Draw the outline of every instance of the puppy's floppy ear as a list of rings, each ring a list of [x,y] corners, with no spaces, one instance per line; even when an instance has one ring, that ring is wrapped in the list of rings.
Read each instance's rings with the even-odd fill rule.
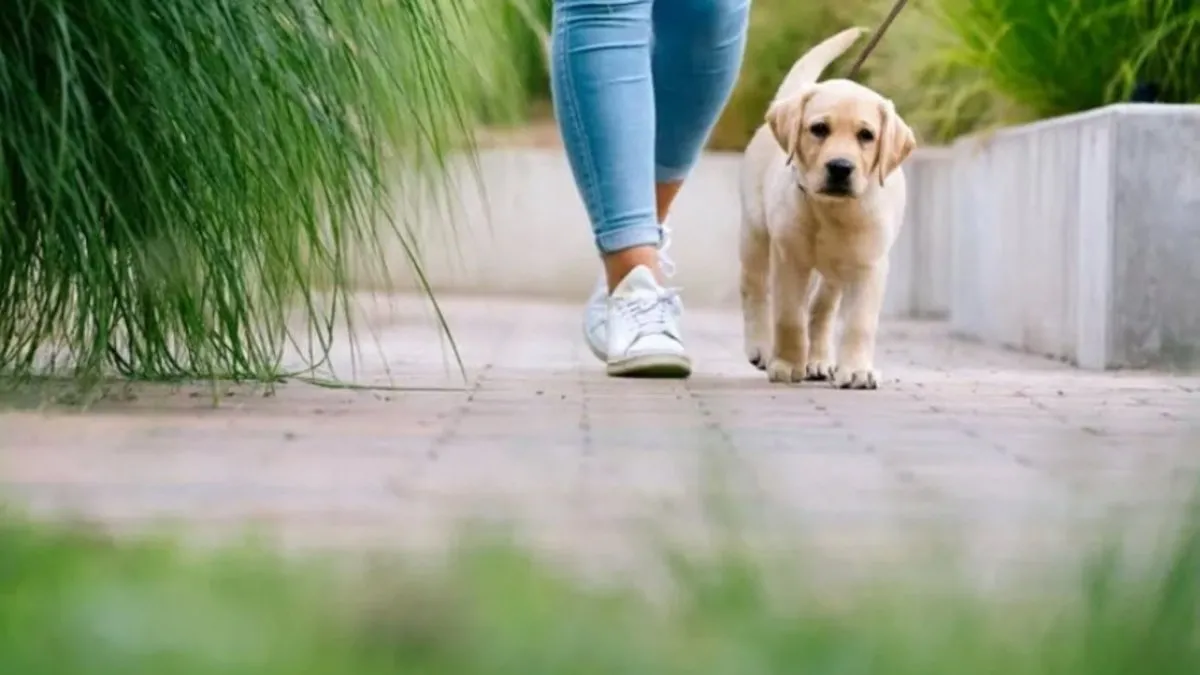
[[[798,155],[801,129],[804,117],[804,109],[813,92],[812,87],[805,87],[795,94],[775,101],[768,108],[765,118],[768,125],[780,146],[787,155],[789,164]]]
[[[878,138],[877,152],[874,167],[881,187],[884,183],[885,179],[909,156],[916,146],[915,137],[911,129],[899,116],[892,101],[886,99],[880,106],[881,123]]]

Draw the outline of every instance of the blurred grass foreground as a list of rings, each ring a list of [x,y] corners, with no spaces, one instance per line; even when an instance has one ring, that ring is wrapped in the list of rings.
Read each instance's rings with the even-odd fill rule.
[[[145,379],[205,378],[270,379],[278,374],[284,348],[292,344],[319,363],[333,338],[333,324],[345,311],[349,260],[383,263],[381,238],[398,238],[409,252],[416,248],[411,229],[389,206],[444,189],[442,170],[453,152],[470,147],[472,130],[481,115],[502,115],[520,94],[511,84],[504,3],[440,0],[5,0],[0,8],[0,374],[11,378],[49,371],[79,378],[116,374]]]
[[[583,584],[504,544],[464,547],[440,566],[406,566],[401,559],[379,559],[353,574],[335,573],[318,562],[283,559],[260,550],[232,549],[214,553],[187,552],[159,541],[117,543],[83,530],[35,527],[8,519],[0,527],[0,672],[24,675],[218,675],[549,674],[695,675],[714,674],[962,675],[984,673],[1011,675],[1194,675],[1200,671],[1200,518],[1195,518],[1148,564],[1124,564],[1115,549],[1105,551],[1056,584],[1001,594],[976,591],[937,570],[925,570],[933,584],[907,585],[888,577],[858,589],[823,589],[803,578],[804,548],[796,550],[787,578],[768,575],[752,555],[732,549],[722,556],[676,560],[667,595],[652,599],[618,585]]]

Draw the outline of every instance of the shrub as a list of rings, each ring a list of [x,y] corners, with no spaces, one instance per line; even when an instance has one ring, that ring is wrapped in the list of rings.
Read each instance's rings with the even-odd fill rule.
[[[1070,113],[1128,99],[1140,82],[1155,85],[1161,101],[1200,102],[1200,5],[1186,0],[911,0],[865,65],[858,79],[892,98],[924,143],[948,142],[958,136],[994,126]],[[821,0],[817,1],[757,0],[752,4],[749,42],[740,78],[710,141],[711,149],[740,151],[760,124],[769,99],[793,61],[819,41],[853,24],[875,29],[895,0]],[[545,67],[532,32],[520,39],[527,94],[535,98],[547,97]],[[848,58],[832,65],[826,76],[837,76],[848,64]],[[550,15],[543,7],[542,21]]]
[[[868,58],[856,79],[894,100],[922,143],[946,141],[956,136],[1013,117],[1011,104],[985,84],[974,69],[948,54],[954,38],[937,19],[932,5],[941,0],[911,0]],[[800,55],[820,41],[850,26],[859,25],[874,31],[892,6],[895,0],[854,0],[799,3],[782,0],[756,0],[752,7],[749,41],[742,72],[729,104],[717,126],[711,145],[713,149],[741,151],[763,119],[765,108],[789,68]],[[840,77],[870,37],[864,36],[851,52],[829,67],[824,77]]]
[[[394,155],[416,180],[404,181],[400,197],[436,188],[447,155],[467,142],[474,119],[482,109],[501,109],[512,94],[500,86],[507,68],[506,33],[495,28],[491,3],[420,0],[7,0],[0,14],[0,373],[20,376],[65,363],[72,375],[89,378],[114,370],[135,378],[269,378],[278,372],[283,346],[293,340],[310,345],[318,362],[332,335],[330,326],[346,303],[348,256],[353,249],[378,250],[378,237],[396,235],[411,246],[407,231],[382,208]],[[309,315],[304,327],[295,329],[288,315],[298,307]],[[324,292],[336,299],[320,306]]]
[[[1200,93],[1200,6],[1187,0],[913,0],[885,40],[892,57],[880,60],[872,84],[892,90],[898,106],[929,142],[943,142],[980,129],[1078,112],[1128,99],[1139,85],[1154,85],[1160,100],[1170,102],[1198,102]]]
[[[876,10],[881,0],[859,0],[799,2],[795,0],[755,0],[751,5],[749,36],[742,70],[729,102],[714,130],[710,143],[712,149],[742,151],[755,129],[762,125],[766,107],[791,66],[805,51],[826,38],[853,25],[870,25],[884,15]],[[847,66],[856,52],[853,50],[828,69],[826,77],[835,75]]]
[[[1162,102],[1200,102],[1200,5],[1187,0],[912,0],[891,27],[857,79],[891,97],[924,143],[939,143],[985,128],[1076,112],[1128,99],[1139,84],[1154,85]],[[795,58],[822,39],[852,24],[875,28],[894,0],[853,0],[800,3],[783,0],[756,0],[753,7],[749,43],[741,78],[714,135],[712,148],[741,150],[759,123],[768,100]],[[826,76],[837,76],[844,63],[832,65]]]
[[[505,0],[504,29],[511,38],[513,59],[512,64],[518,78],[517,83],[523,105],[518,115],[495,120],[499,122],[518,122],[528,118],[534,104],[550,100],[550,86],[545,41],[548,37],[552,11],[552,0]]]
[[[893,99],[922,142],[939,141],[985,125],[1007,110],[1007,105],[990,91],[978,85],[978,76],[970,69],[945,59],[943,52],[949,36],[931,15],[928,6],[931,0],[912,0],[891,26],[855,79]],[[813,45],[854,24],[874,31],[893,5],[894,0],[851,0],[796,3],[785,0],[756,0],[752,7],[750,31],[742,73],[728,105],[716,127],[710,148],[741,151],[762,121],[767,105],[792,63]],[[870,37],[865,35],[853,49],[827,69],[824,78],[841,77]]]
[[[934,16],[954,41],[940,54],[947,61],[976,71],[983,85],[1021,105],[1030,117],[1043,118],[1081,111],[1128,99],[1140,83],[1155,85],[1163,102],[1200,102],[1200,6],[1190,0],[936,0]]]
[[[914,130],[921,144],[946,143],[961,135],[1026,117],[1025,113],[997,91],[969,64],[954,56],[956,38],[939,19],[937,12],[939,0],[911,0],[892,25],[869,60],[861,81],[893,99],[899,111]],[[879,0],[877,12],[885,5],[891,5],[893,0]]]

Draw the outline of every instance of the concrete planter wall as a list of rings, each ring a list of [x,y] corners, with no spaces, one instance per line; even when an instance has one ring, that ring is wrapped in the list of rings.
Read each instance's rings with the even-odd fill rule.
[[[1200,364],[1200,106],[1118,105],[1091,112],[1005,130],[988,137],[959,140],[946,162],[952,169],[941,190],[954,196],[950,323],[960,334],[1069,361],[1090,369],[1126,367],[1192,367]]]
[[[560,149],[507,149],[485,151],[479,159],[478,172],[465,164],[454,174],[458,193],[451,209],[427,209],[415,219],[422,224],[420,238],[425,271],[435,290],[479,294],[510,294],[583,303],[600,270],[586,216]],[[704,157],[677,200],[670,219],[674,234],[670,252],[679,269],[671,282],[683,288],[686,304],[697,307],[734,307],[738,305],[738,245],[740,209],[737,191],[740,154],[712,152]],[[910,217],[896,246],[885,311],[890,317],[945,316],[949,310],[948,275],[950,217],[945,214],[949,201],[937,199],[937,180],[950,170],[936,161],[945,151],[933,151],[928,160],[919,152],[907,167],[914,189],[930,198],[909,203],[914,214],[931,213],[930,217]],[[398,245],[390,254],[393,282],[410,289],[414,282]],[[373,280],[364,273],[359,285],[370,286]]]
[[[490,294],[501,293],[583,303],[601,270],[587,219],[561,149],[508,148],[484,151],[479,158],[477,176],[465,163],[456,174],[460,197],[451,212],[427,212],[421,222],[438,224],[423,233],[425,270],[437,290]],[[678,273],[672,282],[684,288],[686,303],[698,306],[726,306],[737,302],[737,244],[738,238],[737,157],[717,154],[706,156],[679,197],[671,220],[674,234],[670,252],[678,264]]]
[[[894,316],[924,318],[946,318],[950,312],[952,280],[951,268],[955,202],[953,190],[946,189],[954,178],[953,152],[944,148],[929,148],[916,151],[905,164],[908,192],[907,208],[904,227],[892,253],[891,277],[889,281],[889,302]]]
[[[905,226],[894,250],[885,314],[890,317],[947,318],[959,335],[1069,361],[1087,368],[1200,366],[1200,106],[1120,105],[959,141],[951,148],[922,148],[906,164],[910,192]],[[586,220],[561,149],[490,149],[480,157],[477,174],[465,167],[457,173],[459,188],[452,212],[427,210],[420,212],[425,270],[436,290],[472,293],[503,293],[582,303],[599,271]],[[671,252],[680,269],[672,282],[683,287],[688,306],[737,306],[738,154],[707,154],[680,196],[671,220],[676,234]],[[398,246],[393,253],[393,282],[413,286]]]

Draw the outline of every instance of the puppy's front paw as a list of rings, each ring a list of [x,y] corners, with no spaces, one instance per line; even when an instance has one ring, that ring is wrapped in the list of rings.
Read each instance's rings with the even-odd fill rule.
[[[823,361],[812,361],[805,365],[804,379],[807,381],[832,381],[834,378],[835,366],[831,363]]]
[[[798,367],[790,362],[777,358],[773,358],[767,367],[768,380],[772,382],[791,383],[803,381],[804,372],[802,368]]]
[[[867,368],[854,370],[849,368],[837,367],[834,371],[832,380],[834,386],[843,389],[868,389],[873,390],[878,388],[880,376],[876,370]]]
[[[755,345],[747,344],[745,348],[745,354],[748,362],[758,370],[767,370],[768,361],[767,350],[761,347]]]

